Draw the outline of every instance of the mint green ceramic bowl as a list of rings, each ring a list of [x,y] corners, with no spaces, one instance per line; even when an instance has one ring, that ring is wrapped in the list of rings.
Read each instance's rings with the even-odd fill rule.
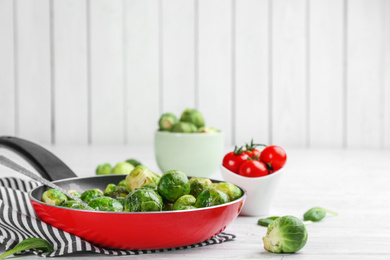
[[[218,167],[222,160],[224,144],[224,135],[222,132],[214,133],[174,133],[158,131],[155,134],[154,145],[156,161],[162,173],[164,173],[170,170],[179,170],[183,172],[188,176],[201,177],[208,177],[218,170]]]

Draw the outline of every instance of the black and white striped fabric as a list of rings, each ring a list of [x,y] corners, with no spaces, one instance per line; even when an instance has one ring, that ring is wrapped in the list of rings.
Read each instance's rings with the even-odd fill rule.
[[[50,257],[66,255],[74,253],[83,253],[87,252],[104,254],[109,255],[135,255],[171,251],[200,247],[208,245],[217,244],[234,239],[235,235],[223,232],[211,239],[200,243],[181,247],[152,250],[115,250],[102,248],[94,245],[74,235],[58,229],[41,221],[37,218],[29,200],[27,192],[31,189],[39,185],[38,183],[11,177],[6,178],[0,178],[0,244],[4,244],[6,250],[12,248],[24,239],[32,237],[45,239],[53,245],[54,250],[52,253],[32,251],[35,254],[44,257]]]

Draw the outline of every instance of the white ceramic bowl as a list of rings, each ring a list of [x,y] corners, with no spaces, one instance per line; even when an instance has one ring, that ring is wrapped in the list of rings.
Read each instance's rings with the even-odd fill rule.
[[[232,183],[237,185],[241,187],[247,191],[247,198],[243,208],[240,214],[248,216],[264,216],[269,214],[270,206],[276,190],[277,185],[279,181],[280,177],[283,173],[285,167],[273,173],[266,176],[253,178],[251,177],[245,177],[237,174],[225,168],[224,166],[220,165],[222,176],[224,181]]]
[[[208,177],[218,170],[218,166],[222,160],[224,148],[224,136],[223,132],[213,133],[174,133],[158,131],[155,134],[154,145],[156,161],[162,173],[164,173],[170,170],[179,170],[183,172],[188,176],[203,177]]]

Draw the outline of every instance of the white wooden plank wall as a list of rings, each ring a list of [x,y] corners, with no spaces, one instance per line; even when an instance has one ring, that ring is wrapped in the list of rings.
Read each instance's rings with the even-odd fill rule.
[[[172,112],[178,115],[187,107],[197,107],[205,115],[207,124],[225,130],[227,144],[241,144],[253,138],[258,142],[293,147],[363,148],[390,149],[390,0],[384,0],[183,0],[0,0],[0,135],[15,135],[44,144],[151,144],[160,113]]]

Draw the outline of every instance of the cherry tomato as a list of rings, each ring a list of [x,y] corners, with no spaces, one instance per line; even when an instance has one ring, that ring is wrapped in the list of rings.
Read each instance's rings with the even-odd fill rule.
[[[285,153],[284,149],[278,146],[274,145],[265,148],[261,153],[260,157],[260,161],[264,162],[270,170],[271,173],[280,169],[285,165],[287,158],[286,151]]]
[[[224,167],[233,172],[238,174],[239,173],[239,169],[242,164],[247,161],[248,155],[248,154],[242,152],[242,148],[237,149],[237,147],[235,147],[235,150],[225,155],[223,159],[223,163],[222,163]]]
[[[257,149],[255,148],[250,151],[245,151],[246,155],[247,153],[249,157],[253,159],[260,158],[260,156],[261,152]]]
[[[267,167],[265,163],[257,160],[248,160],[242,164],[239,170],[239,174],[246,177],[259,177],[269,175]]]
[[[247,153],[250,158],[258,160],[260,156],[261,152],[257,149],[256,148],[256,147],[261,146],[267,147],[266,146],[265,144],[255,144],[252,139],[250,143],[249,144],[245,144],[246,150],[245,148],[245,153]]]

